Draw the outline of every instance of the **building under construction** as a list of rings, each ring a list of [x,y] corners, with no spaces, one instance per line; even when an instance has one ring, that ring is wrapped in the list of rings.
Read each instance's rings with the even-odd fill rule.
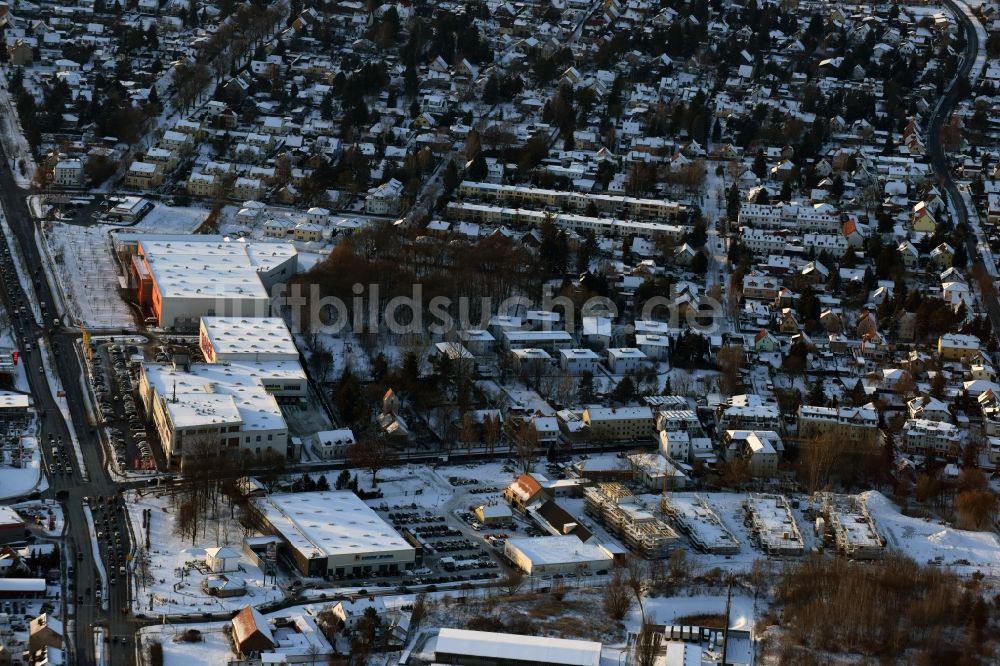
[[[740,551],[740,542],[724,525],[714,510],[701,495],[679,494],[664,494],[661,500],[661,507],[665,515],[678,530],[689,538],[694,546],[703,552],[715,554],[734,554]]]
[[[879,534],[863,500],[856,496],[825,493],[821,497],[821,508],[822,518],[817,519],[817,533],[824,538],[824,542],[832,542],[839,554],[858,560],[868,560],[879,559],[886,554],[885,539]]]
[[[749,529],[754,544],[769,555],[801,555],[805,548],[803,538],[796,523],[787,499],[784,495],[751,493],[744,502],[745,522]]]
[[[625,485],[615,482],[597,484],[584,489],[585,508],[587,513],[601,521],[611,534],[623,540],[627,546],[649,560],[668,557],[672,548],[679,540],[679,535],[666,523],[658,518],[636,499]]]

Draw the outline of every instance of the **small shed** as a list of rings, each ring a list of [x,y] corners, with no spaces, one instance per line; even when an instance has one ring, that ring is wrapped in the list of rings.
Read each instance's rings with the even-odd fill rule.
[[[218,573],[237,570],[241,559],[241,553],[230,547],[215,547],[206,549],[205,562],[206,566],[214,573]]]

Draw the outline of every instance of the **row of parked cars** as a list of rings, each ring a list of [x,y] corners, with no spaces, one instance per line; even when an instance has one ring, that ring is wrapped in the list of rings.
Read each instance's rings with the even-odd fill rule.
[[[104,373],[100,365],[95,365],[93,377],[96,392],[107,422],[122,421],[122,427],[110,426],[108,432],[115,460],[119,468],[127,467],[129,455],[128,445],[129,437],[134,442],[140,464],[146,466],[153,462],[153,453],[144,422],[134,397],[133,390],[136,380],[137,366],[130,358],[139,352],[136,346],[112,345],[108,350],[120,394],[111,392],[105,382]],[[127,431],[123,430],[127,423]]]

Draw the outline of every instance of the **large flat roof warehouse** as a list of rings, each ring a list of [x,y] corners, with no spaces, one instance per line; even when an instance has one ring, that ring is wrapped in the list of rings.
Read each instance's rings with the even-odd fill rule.
[[[441,628],[438,633],[434,651],[436,661],[443,663],[453,663],[453,658],[472,657],[498,663],[515,664],[521,662],[533,664],[549,664],[571,666],[600,666],[602,645],[598,642],[477,631],[448,628]]]
[[[396,531],[351,491],[322,491],[301,493],[273,494],[260,505],[269,523],[277,529],[293,548],[297,550],[307,559],[314,558],[317,553],[327,556],[405,550],[413,548]]]
[[[581,542],[577,536],[569,535],[555,535],[549,536],[517,538],[508,540],[510,547],[519,551],[535,565],[543,565],[573,563],[589,563],[605,559],[610,560],[608,552],[599,546]]]
[[[206,352],[206,360],[213,363],[216,358],[227,360],[237,360],[233,357],[244,357],[249,360],[279,360],[298,361],[299,354],[286,324],[280,317],[263,317],[259,318],[239,317],[203,317],[201,321],[202,350]]]
[[[144,259],[161,295],[165,298],[195,298],[212,299],[226,297],[257,298],[266,301],[269,296],[259,276],[296,259],[297,253],[291,244],[219,240],[215,237],[208,237],[204,240],[189,236],[179,237],[149,236],[138,239],[139,253]]]

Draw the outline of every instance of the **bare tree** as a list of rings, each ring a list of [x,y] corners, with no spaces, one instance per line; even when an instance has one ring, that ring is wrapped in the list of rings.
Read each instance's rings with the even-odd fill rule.
[[[372,475],[372,485],[377,486],[377,473],[381,470],[396,465],[398,458],[395,449],[389,445],[385,438],[376,436],[362,439],[350,446],[347,452],[347,459],[351,466],[364,468],[370,471]]]
[[[525,581],[525,575],[523,571],[515,567],[510,567],[503,579],[497,585],[509,595],[516,594],[521,588]]]
[[[631,607],[633,598],[625,579],[620,571],[616,571],[609,582],[605,587],[602,601],[602,605],[605,612],[610,618],[616,621],[621,621],[628,612]]]
[[[533,422],[529,420],[522,420],[518,425],[515,438],[516,451],[516,455],[522,469],[523,473],[530,473],[534,468],[537,461],[538,453],[538,435],[537,430]]]
[[[652,666],[656,663],[662,641],[662,634],[656,632],[653,626],[647,622],[643,622],[639,632],[636,636],[633,648],[634,665],[639,666]]]
[[[479,439],[479,427],[470,413],[465,413],[461,419],[461,428],[460,437],[467,450],[471,453],[473,447]]]
[[[971,529],[986,529],[995,521],[998,509],[998,496],[988,489],[976,490],[972,489],[960,493],[956,498],[955,507],[961,518],[961,525]]]
[[[688,561],[685,551],[679,549],[670,554],[668,567],[670,577],[676,581],[682,581],[688,578],[691,570],[691,565]]]
[[[639,606],[643,621],[645,624],[645,614],[642,600],[642,596],[648,581],[648,572],[644,561],[635,555],[629,555],[625,564],[625,569],[626,575],[625,580],[630,590],[632,591]]]
[[[427,614],[427,604],[426,593],[420,592],[415,599],[411,611],[411,616],[410,621],[414,631],[418,628],[420,624]]]
[[[500,439],[502,429],[500,419],[498,415],[493,415],[487,414],[484,418],[482,426],[482,439],[484,444],[490,453],[494,453]]]
[[[717,355],[717,363],[722,373],[720,384],[720,390],[725,395],[733,395],[739,386],[740,382],[740,373],[745,364],[746,357],[742,347],[735,345],[726,345],[720,349]]]

